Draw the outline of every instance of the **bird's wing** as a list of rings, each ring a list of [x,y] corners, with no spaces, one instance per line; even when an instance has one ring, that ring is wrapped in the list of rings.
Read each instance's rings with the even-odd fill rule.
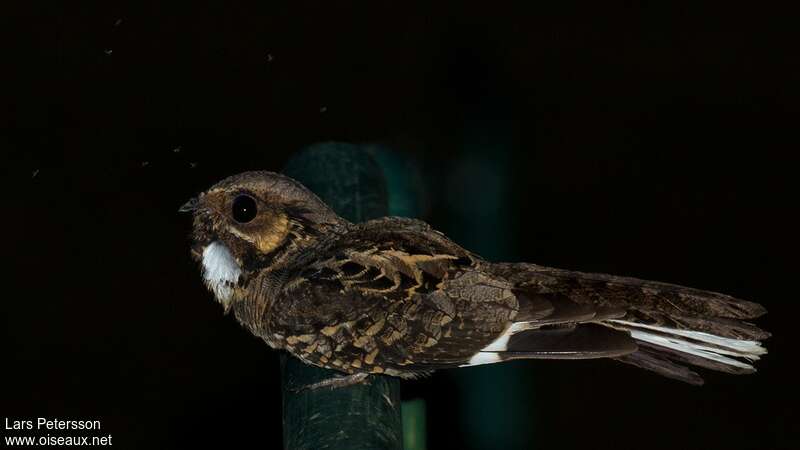
[[[453,243],[423,222],[399,218],[385,218],[356,225],[349,232],[333,237],[294,262],[270,314],[270,329],[280,335],[289,351],[310,363],[352,372],[372,372],[411,377],[437,368],[484,363],[482,357],[497,357],[497,352],[481,353],[482,349],[494,344],[520,318],[544,328],[516,334],[513,340],[502,343],[505,360],[520,357],[574,358],[612,356],[636,350],[626,333],[599,327],[574,325],[614,311],[577,305],[566,299],[553,298],[547,299],[520,297],[513,284],[484,270],[487,263]]]

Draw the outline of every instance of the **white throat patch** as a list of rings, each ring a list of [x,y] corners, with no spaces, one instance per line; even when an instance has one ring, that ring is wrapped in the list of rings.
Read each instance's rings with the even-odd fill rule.
[[[227,310],[233,292],[233,288],[237,283],[241,273],[241,269],[227,247],[219,241],[214,241],[205,248],[202,255],[203,276],[207,286],[215,295],[218,301],[224,305]]]

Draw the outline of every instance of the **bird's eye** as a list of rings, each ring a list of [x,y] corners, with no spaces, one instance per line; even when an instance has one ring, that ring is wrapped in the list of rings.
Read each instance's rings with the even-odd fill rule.
[[[240,223],[246,223],[251,221],[257,216],[257,207],[256,202],[250,195],[239,195],[234,200],[232,206],[232,216],[234,220]]]

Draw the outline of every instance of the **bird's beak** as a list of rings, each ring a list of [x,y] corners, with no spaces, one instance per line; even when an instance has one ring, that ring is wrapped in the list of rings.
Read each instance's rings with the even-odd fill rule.
[[[197,209],[198,203],[198,201],[197,197],[194,197],[190,199],[178,209],[178,212],[192,212]]]

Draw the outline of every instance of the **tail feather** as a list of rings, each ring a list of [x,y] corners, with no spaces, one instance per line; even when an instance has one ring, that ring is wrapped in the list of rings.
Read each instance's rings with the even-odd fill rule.
[[[611,319],[608,323],[630,330],[633,337],[644,336],[641,340],[647,342],[651,341],[647,336],[661,337],[684,342],[688,345],[695,345],[699,348],[706,347],[719,354],[743,357],[752,360],[758,360],[760,355],[766,354],[766,349],[762,346],[760,341],[730,338],[698,331],[668,328],[615,319]]]
[[[640,346],[638,351],[614,359],[618,361],[651,371],[658,373],[663,376],[688,383],[694,385],[700,385],[704,384],[702,377],[687,367],[676,363],[665,357],[659,350],[644,346]]]
[[[611,321],[613,325],[628,330],[633,338],[640,343],[645,343],[663,350],[666,353],[683,355],[684,359],[692,356],[690,364],[702,366],[716,370],[723,368],[742,369],[748,373],[755,372],[754,367],[748,362],[741,360],[755,361],[767,351],[756,341],[747,341],[723,338],[717,336],[681,330],[665,329],[658,327],[641,328],[640,326],[632,326],[624,321]],[[720,364],[707,363],[709,360]],[[738,370],[733,370],[737,373],[745,373]]]
[[[638,350],[630,353],[608,357],[693,384],[702,384],[702,378],[686,366],[694,366],[735,374],[753,373],[757,369],[751,364],[767,352],[760,341],[769,337],[769,333],[746,321],[763,315],[767,311],[763,306],[723,294],[670,284],[601,274],[591,274],[550,268],[531,264],[512,264],[503,263],[493,265],[493,272],[513,282],[524,295],[519,298],[523,304],[529,299],[536,305],[550,303],[553,317],[519,317],[526,325],[516,325],[518,330],[550,326],[554,323],[565,325],[574,322],[579,330],[585,323],[593,323],[627,333],[638,346]]]
[[[683,330],[699,331],[728,338],[747,340],[763,340],[770,337],[770,333],[749,322],[742,320],[705,316],[690,316],[682,314],[668,314],[640,309],[629,309],[625,316],[626,320],[633,322]]]

